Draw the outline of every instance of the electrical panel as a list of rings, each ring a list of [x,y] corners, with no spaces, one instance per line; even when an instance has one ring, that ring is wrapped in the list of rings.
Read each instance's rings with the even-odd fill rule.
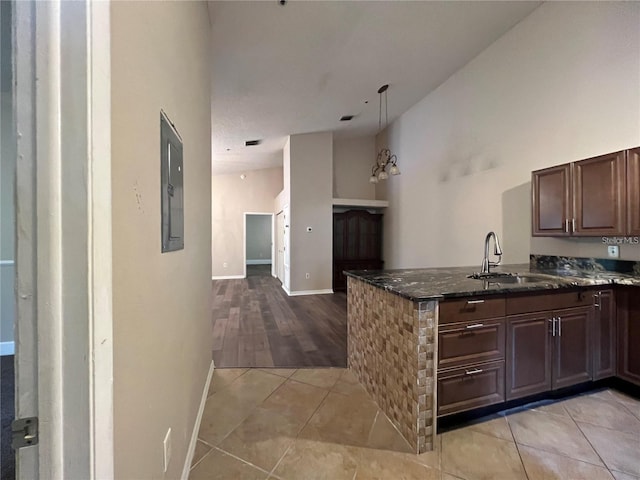
[[[162,252],[179,250],[184,248],[184,219],[183,166],[183,143],[174,125],[161,110],[160,121],[161,143],[161,195],[162,227]]]

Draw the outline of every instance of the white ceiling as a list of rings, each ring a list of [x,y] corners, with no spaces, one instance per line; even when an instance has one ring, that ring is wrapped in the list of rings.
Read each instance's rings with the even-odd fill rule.
[[[290,0],[284,7],[276,0],[259,1],[210,1],[209,5],[212,27],[212,140],[214,173],[226,173],[254,168],[264,168],[281,164],[281,151],[287,135],[333,130],[337,138],[377,134],[379,107],[378,88],[387,82],[390,86],[388,92],[389,123],[415,104],[536,8],[542,2],[530,1],[465,2],[447,1],[323,1]],[[263,143],[256,147],[244,147],[244,141],[262,138]],[[356,115],[352,122],[340,122],[339,117],[348,114]]]

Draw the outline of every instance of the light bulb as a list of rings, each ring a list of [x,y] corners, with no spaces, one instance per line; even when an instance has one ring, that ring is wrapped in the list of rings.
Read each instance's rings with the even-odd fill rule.
[[[400,170],[399,169],[396,165],[392,165],[389,171],[390,174],[393,175],[398,175],[400,174]]]
[[[378,180],[384,180],[388,179],[388,175],[386,171],[384,169],[380,171],[378,175]]]
[[[374,175],[373,175],[369,178],[369,182],[373,184],[379,183],[378,182],[378,178]]]

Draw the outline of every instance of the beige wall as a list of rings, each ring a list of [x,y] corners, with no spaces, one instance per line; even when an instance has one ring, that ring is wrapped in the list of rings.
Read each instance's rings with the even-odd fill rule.
[[[502,237],[505,262],[527,262],[529,252],[604,257],[607,249],[596,241],[532,239],[530,235],[530,172],[536,169],[640,145],[640,3],[604,2],[550,2],[544,4],[392,124],[388,131],[389,146],[398,156],[402,175],[389,180],[385,186],[390,205],[385,214],[385,266],[390,268],[459,265],[480,266],[484,236],[492,229]],[[622,258],[640,260],[640,246],[622,246]]]
[[[333,150],[333,197],[351,199],[375,199],[375,185],[370,183],[371,167],[376,162],[375,136],[366,136],[348,139],[334,139]]]
[[[240,174],[218,175],[212,177],[212,273],[213,277],[226,276],[242,276],[244,271],[244,246],[243,242],[244,212],[265,213],[273,212],[275,198],[283,188],[283,168],[273,168],[261,170],[254,170],[245,172],[246,178],[241,180]]]
[[[124,480],[180,477],[210,364],[211,207],[210,66],[210,29],[206,2],[112,2],[111,8],[113,249],[114,413],[115,477]],[[184,179],[185,249],[161,254],[160,171],[160,109],[164,110],[175,124],[184,141]],[[163,473],[163,440],[168,428],[172,428],[172,455],[167,474]]]
[[[315,133],[290,136],[290,277],[289,288],[291,292],[327,290],[332,289],[332,195],[333,137],[332,133]],[[311,227],[313,232],[307,232],[307,227]]]

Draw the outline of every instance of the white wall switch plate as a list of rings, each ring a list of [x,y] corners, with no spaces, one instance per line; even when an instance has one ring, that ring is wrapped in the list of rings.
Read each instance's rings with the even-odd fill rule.
[[[164,461],[164,472],[167,472],[171,456],[171,427],[167,431],[167,432],[163,441]]]
[[[619,258],[619,246],[615,245],[611,245],[609,246],[608,247],[608,256],[611,258]]]

